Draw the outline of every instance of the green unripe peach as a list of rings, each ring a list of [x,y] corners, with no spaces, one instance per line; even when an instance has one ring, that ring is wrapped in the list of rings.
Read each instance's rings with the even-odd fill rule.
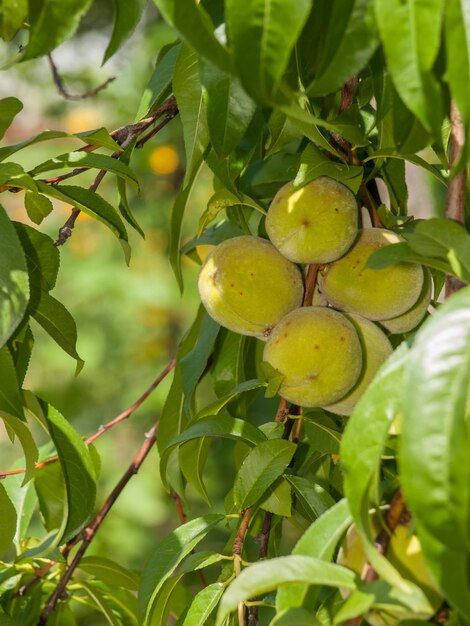
[[[344,254],[352,244],[357,234],[358,212],[356,200],[351,191],[339,182],[327,177],[319,177],[297,190],[291,182],[285,185],[278,191],[271,204],[266,219],[266,230],[272,242],[285,257],[297,263],[325,263],[335,260]]]
[[[421,544],[417,535],[413,534],[406,525],[398,525],[394,531],[386,552],[386,558],[398,571],[402,577],[414,583],[421,588],[429,601],[432,609],[428,614],[417,614],[407,611],[405,607],[395,608],[374,609],[367,614],[366,619],[373,626],[392,626],[405,619],[428,620],[440,606],[442,598],[440,593],[426,566],[422,552]],[[361,538],[357,532],[355,526],[351,526],[338,554],[337,562],[361,574],[367,561]],[[341,590],[343,597],[347,597],[350,592]],[[374,518],[374,525],[378,531],[378,523]]]
[[[370,228],[362,230],[352,248],[340,259],[321,268],[320,275],[320,287],[329,302],[335,307],[344,311],[358,314],[375,321],[388,319],[399,316],[409,310],[417,301],[423,286],[423,267],[413,263],[397,263],[382,269],[370,269],[365,267],[370,255],[375,251],[385,246],[400,242],[401,238],[393,232],[385,229]]]
[[[201,269],[198,282],[199,293],[203,304],[211,317],[223,326],[238,333],[265,339],[275,325],[289,312],[301,305],[303,294],[303,285],[301,273],[298,267],[282,256],[271,243],[258,237],[242,236],[227,240],[217,246],[207,258]]]
[[[278,394],[289,401],[301,406],[309,407],[322,406],[335,402],[344,396],[357,382],[362,368],[362,350],[358,335],[352,323],[341,313],[325,307],[303,307],[290,313],[279,322],[269,337],[264,350],[263,359],[283,376]]]
[[[414,329],[423,319],[429,307],[432,295],[432,291],[433,287],[431,273],[427,268],[423,268],[424,274],[424,280],[422,290],[416,303],[407,311],[401,315],[393,318],[381,321],[380,324],[384,327],[391,333],[395,334],[408,332]]]
[[[351,415],[358,401],[369,385],[380,367],[393,350],[393,347],[387,337],[377,325],[363,317],[351,314],[347,316],[354,325],[359,336],[361,342],[363,353],[363,366],[361,374],[358,381],[351,391],[343,398],[338,402],[332,405],[323,407],[328,410],[341,415],[347,416]]]

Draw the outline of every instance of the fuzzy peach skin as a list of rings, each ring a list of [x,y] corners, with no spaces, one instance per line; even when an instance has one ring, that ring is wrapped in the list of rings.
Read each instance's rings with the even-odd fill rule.
[[[284,377],[278,392],[281,397],[300,406],[311,407],[328,405],[340,399],[356,384],[362,369],[362,349],[358,334],[352,323],[342,314],[329,308],[312,306],[298,309],[285,316],[274,329],[266,344],[262,358]]]
[[[273,327],[288,313],[301,305],[303,296],[303,284],[301,272],[297,266],[282,256],[272,244],[262,238],[247,236],[240,236],[225,241],[217,246],[207,258],[200,271],[198,286],[201,300],[207,311],[218,323],[232,331],[266,340]]]
[[[296,190],[291,182],[285,185],[278,191],[269,208],[266,220],[266,230],[271,241],[286,258],[298,263],[327,263],[340,257],[348,250],[356,237],[358,225],[358,210],[355,197],[347,187],[329,177],[320,177]]]

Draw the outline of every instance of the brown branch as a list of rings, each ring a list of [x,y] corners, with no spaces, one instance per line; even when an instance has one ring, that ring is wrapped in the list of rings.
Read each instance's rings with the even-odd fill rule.
[[[465,220],[465,199],[467,168],[463,167],[459,172],[450,178],[446,198],[446,202],[445,215],[447,219],[452,220],[460,224],[464,224]],[[451,101],[450,116],[451,125],[450,144],[450,162],[451,170],[458,165],[462,157],[465,141],[465,129],[459,112],[454,101]],[[457,278],[448,274],[445,281],[445,297],[447,298],[465,285]]]
[[[307,269],[305,281],[305,288],[304,297],[303,301],[302,306],[311,306],[312,302],[313,294],[315,287],[318,270],[319,266],[314,264],[310,264]]]
[[[402,518],[406,513],[406,506],[401,489],[398,489],[393,497],[388,511],[385,518],[385,527],[378,534],[375,540],[375,545],[378,551],[384,556],[389,546],[393,532],[399,524]],[[377,580],[378,575],[369,563],[366,563],[361,574],[361,579],[368,583]],[[362,621],[362,615],[347,621],[342,626],[359,626]]]
[[[97,432],[89,436],[84,442],[88,445],[92,443],[116,425],[130,417],[143,403],[148,397],[159,385],[174,368],[177,360],[173,357],[168,364],[141,396],[127,409],[110,421],[105,424],[100,426]],[[26,472],[26,467],[14,470],[0,472],[0,480],[12,475],[22,474]],[[56,456],[35,465],[36,470],[58,461],[58,457]]]
[[[107,515],[132,477],[137,473],[153,447],[157,437],[158,423],[156,423],[146,435],[146,439],[129,466],[101,508],[92,521],[80,535],[83,539],[82,543],[71,563],[62,576],[46,603],[38,621],[38,626],[45,626],[50,616],[53,612],[66,587],[74,572],[79,565],[81,560]]]
[[[71,93],[66,89],[62,78],[55,63],[52,58],[50,52],[47,56],[51,70],[54,82],[59,92],[65,99],[74,101],[86,99],[94,96],[107,87],[110,83],[114,81],[116,77],[111,77],[107,79],[99,85],[83,93]]]
[[[121,146],[123,150],[115,151],[110,157],[118,159],[122,156],[123,151],[128,147],[160,117],[165,114],[166,118],[136,144],[137,149],[142,147],[145,143],[165,126],[178,114],[178,110],[175,97],[171,97],[161,105],[147,118],[136,123],[122,127],[111,132],[110,134]],[[58,237],[54,244],[57,248],[62,245],[71,237],[77,219],[81,212],[78,208],[74,207],[69,217],[59,231]],[[44,181],[54,184],[72,176],[80,174],[90,168],[78,168],[68,174]],[[97,188],[106,174],[106,170],[101,170],[88,190],[95,192]],[[88,145],[81,150],[93,151],[98,146]]]

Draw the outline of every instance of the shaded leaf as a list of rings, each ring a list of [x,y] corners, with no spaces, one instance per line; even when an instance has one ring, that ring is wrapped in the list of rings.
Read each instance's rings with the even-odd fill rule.
[[[167,49],[166,53],[159,56],[156,66],[142,95],[137,115],[137,119],[143,118],[151,111],[158,107],[170,95],[173,76],[177,58],[178,58],[181,48],[181,43],[173,44]]]
[[[63,3],[58,0],[34,0],[29,2],[30,37],[22,60],[28,60],[48,53],[73,34],[77,27],[81,18],[86,12],[91,4],[92,0],[67,0],[67,3]]]
[[[166,580],[170,577],[184,557],[188,555],[195,546],[220,522],[225,518],[221,515],[209,515],[192,520],[179,527],[164,538],[152,553],[144,569],[139,590],[138,605],[139,623],[146,626],[150,623],[153,607],[159,591]]]
[[[138,591],[139,582],[139,578],[135,573],[112,560],[101,556],[89,556],[81,559],[79,568],[91,575],[108,584],[114,586],[114,585],[135,591]]]
[[[294,489],[297,499],[297,505],[301,505],[301,512],[306,514],[309,521],[313,521],[322,515],[336,503],[328,492],[320,486],[316,484],[311,480],[298,476],[287,475],[286,478]]]
[[[266,491],[288,466],[296,449],[296,445],[283,439],[267,440],[259,444],[248,453],[236,476],[233,488],[234,502],[238,510],[242,510],[256,503]]]
[[[333,161],[312,144],[309,144],[302,153],[299,171],[293,184],[297,187],[301,187],[321,176],[327,176],[341,182],[345,185],[350,188],[353,193],[357,194],[362,181],[364,169],[360,166],[355,166]]]
[[[20,323],[25,313],[29,298],[29,283],[25,256],[14,228],[1,204],[0,206],[0,348],[6,343]]]
[[[23,487],[33,476],[35,469],[35,465],[38,459],[38,449],[30,430],[25,422],[19,420],[15,417],[7,414],[1,411],[0,416],[1,418],[15,434],[19,441],[22,447],[25,459],[26,470],[22,484]],[[2,380],[2,387],[3,385],[3,377],[0,373],[0,380]]]
[[[60,254],[58,248],[54,246],[53,240],[47,235],[30,226],[17,222],[13,222],[25,254],[31,286],[36,289],[39,286],[48,291],[54,288],[56,281],[60,263]]]
[[[8,348],[5,345],[0,351],[0,412],[10,414],[24,420],[23,404],[13,360]]]
[[[3,555],[13,541],[15,535],[17,518],[15,509],[4,487],[0,483],[0,509],[3,513],[0,517],[0,555]]]
[[[29,218],[36,224],[41,224],[42,220],[50,214],[53,209],[53,206],[50,200],[45,196],[41,194],[29,191],[25,193],[25,207]]]
[[[0,139],[3,137],[7,129],[8,129],[16,115],[23,109],[23,105],[21,101],[14,97],[8,97],[0,99]],[[9,15],[11,11],[11,7],[6,6],[2,3],[0,10],[0,29],[3,29],[5,16]]]
[[[114,21],[113,30],[110,41],[105,52],[103,60],[103,64],[116,53],[130,36],[136,27],[143,12],[147,4],[147,0],[113,0],[114,8]]]
[[[82,369],[84,362],[78,354],[76,350],[77,332],[75,321],[64,305],[51,296],[46,291],[42,291],[38,305],[32,314],[34,318],[44,329],[57,344],[68,354],[77,361],[76,374]]]

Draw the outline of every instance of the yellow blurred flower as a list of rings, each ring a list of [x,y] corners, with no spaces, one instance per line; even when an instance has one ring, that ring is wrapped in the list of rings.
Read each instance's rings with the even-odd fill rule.
[[[179,157],[178,153],[174,147],[170,145],[162,145],[154,148],[149,156],[149,164],[152,171],[157,174],[162,175],[169,175],[175,172],[179,165]]]

